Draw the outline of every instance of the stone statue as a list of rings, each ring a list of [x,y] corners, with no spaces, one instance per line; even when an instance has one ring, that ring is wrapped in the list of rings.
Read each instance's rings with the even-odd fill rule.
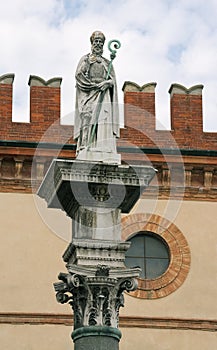
[[[75,76],[76,78],[76,107],[75,112],[74,139],[77,140],[77,158],[86,159],[88,152],[99,152],[117,154],[116,149],[116,138],[119,137],[119,117],[117,91],[117,85],[114,70],[111,63],[115,56],[111,56],[111,62],[102,56],[105,37],[103,33],[99,31],[95,31],[90,37],[91,45],[91,53],[82,57],[78,65]],[[98,160],[101,160],[98,153]],[[83,151],[84,158],[81,157]]]

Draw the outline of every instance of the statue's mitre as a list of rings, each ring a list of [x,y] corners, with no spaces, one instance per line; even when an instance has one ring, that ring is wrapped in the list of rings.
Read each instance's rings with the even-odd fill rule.
[[[97,38],[101,38],[104,44],[105,40],[105,35],[100,31],[94,31],[91,36],[90,39],[92,45],[94,39]]]

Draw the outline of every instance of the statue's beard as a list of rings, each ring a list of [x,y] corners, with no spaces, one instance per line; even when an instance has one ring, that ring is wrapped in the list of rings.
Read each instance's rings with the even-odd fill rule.
[[[100,55],[100,57],[103,53],[103,48],[98,45],[94,46],[92,46],[92,53],[95,55]]]

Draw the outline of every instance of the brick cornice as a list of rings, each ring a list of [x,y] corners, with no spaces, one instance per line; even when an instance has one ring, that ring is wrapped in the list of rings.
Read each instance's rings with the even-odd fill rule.
[[[125,328],[139,328],[164,329],[187,330],[197,330],[202,331],[217,332],[217,320],[208,319],[180,318],[158,317],[149,317],[127,316],[120,316],[120,327]],[[27,324],[30,325],[60,325],[73,326],[73,316],[70,314],[62,314],[40,313],[25,313],[12,312],[8,313],[0,313],[0,324],[23,325]]]
[[[155,148],[139,150],[119,146],[119,152],[121,152],[122,161],[131,164],[146,164],[151,165],[158,170],[156,178],[146,190],[144,194],[146,198],[156,196],[156,190],[158,193],[158,199],[175,199],[180,198],[187,200],[217,201],[217,151],[182,150],[179,150],[165,149],[165,153]],[[49,143],[45,143],[17,141],[0,141],[0,192],[32,192],[31,185],[37,181],[41,181],[41,174],[45,175],[47,169],[53,158],[59,158],[74,159],[76,145]],[[37,162],[41,164],[38,167]],[[36,174],[39,170],[40,174]]]

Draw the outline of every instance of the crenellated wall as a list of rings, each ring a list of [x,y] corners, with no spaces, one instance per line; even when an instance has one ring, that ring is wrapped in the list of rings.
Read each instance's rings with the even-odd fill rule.
[[[156,83],[152,83],[146,84],[141,87],[134,83],[126,81],[123,87],[124,94],[125,116],[125,122],[126,128],[121,132],[122,140],[128,140],[141,147],[151,147],[172,148],[171,137],[172,136],[180,149],[209,150],[216,150],[217,144],[217,133],[203,132],[203,123],[202,94],[203,86],[199,84],[188,89],[179,84],[172,84],[169,90],[170,97],[171,123],[171,130],[156,130],[155,126],[156,122],[155,115],[155,91]]]
[[[121,130],[121,138],[118,145],[124,145],[126,141],[141,147],[150,147],[173,148],[170,135],[174,138],[177,144],[180,149],[213,150],[217,150],[217,133],[203,132],[202,92],[203,86],[199,84],[188,89],[181,85],[177,84],[172,84],[169,90],[171,109],[171,130],[156,130],[155,125],[155,91],[156,83],[151,83],[140,86],[132,82],[125,82],[123,87],[125,110],[125,128]],[[61,78],[54,78],[46,81],[39,77],[31,75],[29,79],[30,95],[30,123],[12,122],[12,110],[13,88],[14,74],[8,74],[0,77],[0,118],[1,122],[0,135],[0,140],[31,141],[38,142],[52,124],[52,131],[46,134],[44,141],[58,143],[74,143],[72,138],[73,132],[73,127],[64,125],[60,125],[60,120]]]
[[[20,141],[39,142],[42,137],[46,133],[44,141],[57,143],[61,143],[65,140],[71,139],[72,131],[72,127],[68,126],[60,125],[60,109],[61,91],[60,89],[62,78],[55,78],[45,81],[41,78],[36,76],[30,76],[29,80],[30,94],[30,123],[12,122],[12,110],[13,88],[14,74],[11,74],[0,77],[0,118],[1,122],[0,135],[0,140],[15,141]],[[52,131],[48,132],[47,131],[52,124]]]

